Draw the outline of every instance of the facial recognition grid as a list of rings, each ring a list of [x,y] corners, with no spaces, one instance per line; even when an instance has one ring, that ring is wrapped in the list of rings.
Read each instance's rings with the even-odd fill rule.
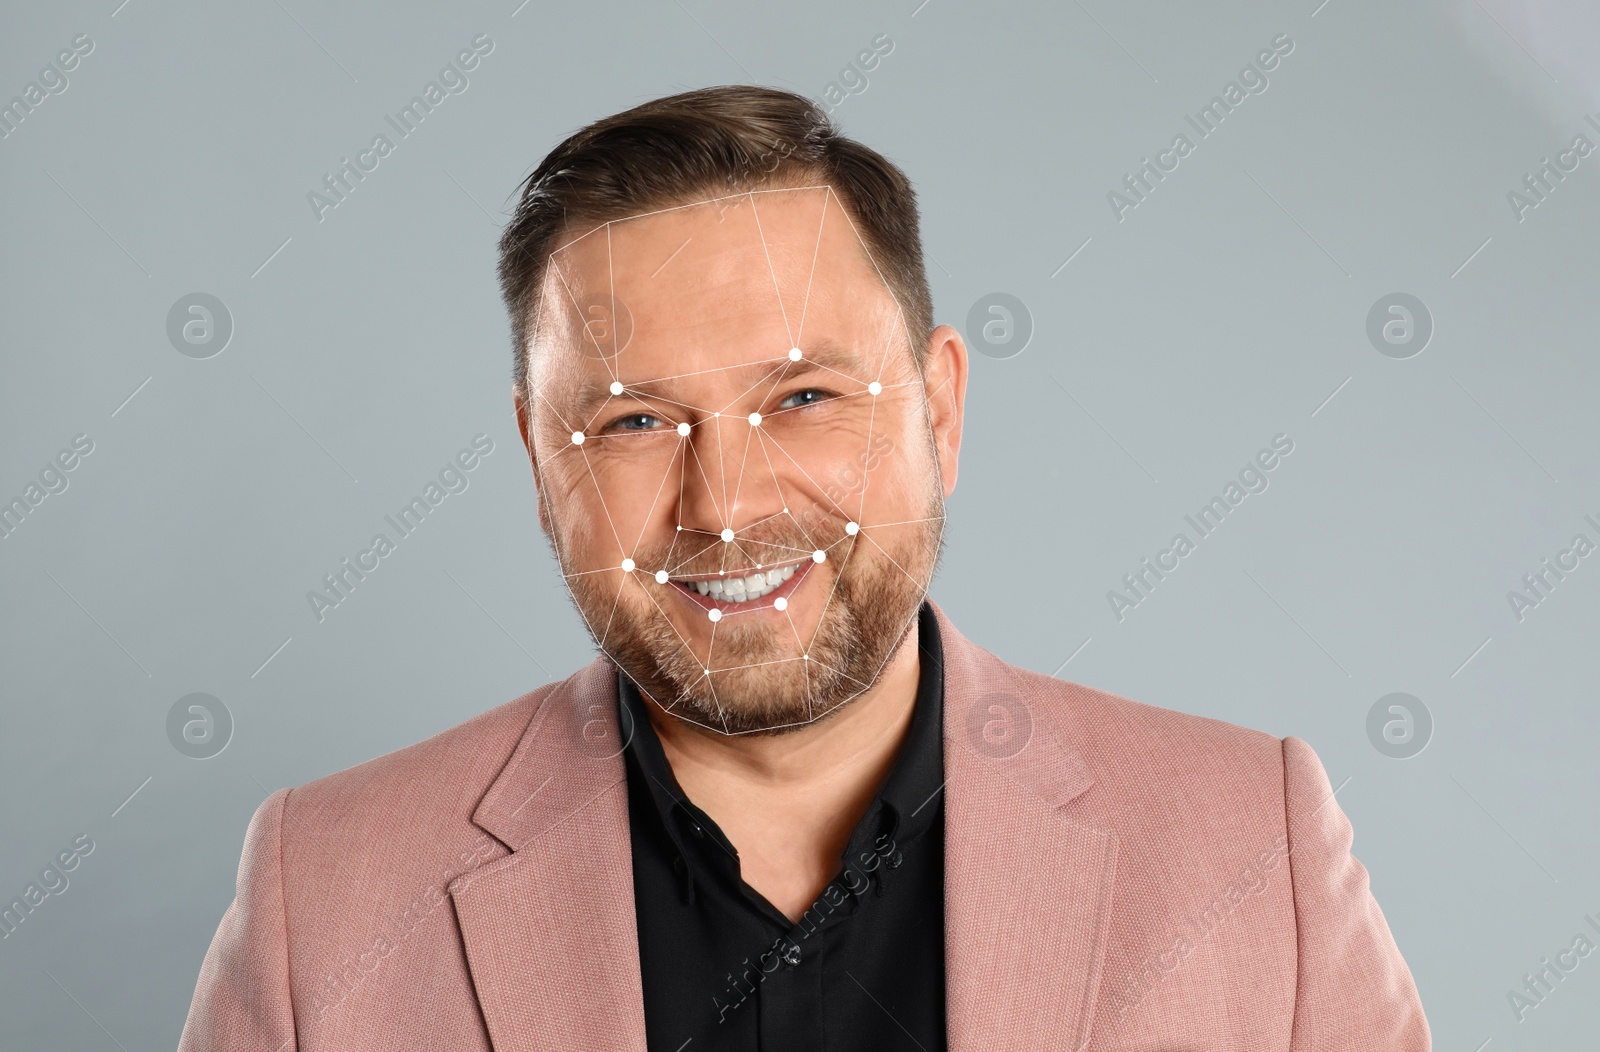
[[[743,449],[732,466],[718,466],[724,506],[735,503],[748,472],[764,470],[781,494],[783,488],[773,460],[794,465],[826,506],[825,511],[845,520],[840,537],[823,544],[808,531],[802,517],[786,505],[770,517],[736,525],[727,514],[717,537],[664,566],[640,566],[630,553],[616,566],[563,571],[564,578],[593,574],[618,576],[612,614],[630,585],[641,590],[676,636],[683,650],[702,662],[708,689],[716,700],[716,628],[724,619],[759,613],[769,606],[758,601],[771,594],[770,608],[784,614],[795,653],[763,664],[797,664],[809,679],[812,641],[821,624],[804,633],[789,614],[784,583],[833,557],[839,566],[820,615],[826,618],[859,540],[875,546],[879,555],[916,586],[919,601],[926,596],[931,574],[916,578],[873,538],[873,532],[935,520],[942,540],[943,518],[866,522],[870,470],[849,508],[828,496],[825,487],[763,424],[779,414],[803,412],[801,405],[766,414],[753,410],[738,419],[732,408],[751,399],[763,405],[805,358],[805,321],[811,286],[809,273],[797,311],[786,301],[760,226],[758,199],[765,195],[809,193],[821,199],[816,245],[811,254],[813,273],[830,207],[849,225],[858,246],[887,290],[887,285],[867,243],[830,185],[756,189],[607,221],[551,252],[551,270],[581,326],[585,352],[606,366],[610,396],[632,400],[643,411],[659,411],[659,403],[668,402],[684,419],[657,422],[677,435],[678,445],[654,493],[651,511],[676,478],[679,495],[692,476],[709,491],[715,489],[694,439],[695,429],[747,428]],[[609,257],[613,226],[668,212],[718,205],[725,209],[729,202],[746,203],[769,264],[773,290],[790,346],[780,354],[728,364],[720,369],[746,369],[752,364],[769,367],[758,381],[732,401],[716,405],[692,405],[652,394],[647,402],[637,392],[678,376],[624,377],[631,324],[620,324],[616,291],[582,299],[566,280],[558,264],[563,251],[586,238],[605,238]],[[633,553],[643,535],[624,541],[606,505],[606,494],[589,461],[590,442],[635,441],[657,429],[625,433],[595,433],[601,415],[615,412],[615,405],[600,405],[583,420],[572,420],[533,383],[528,392],[571,438],[552,455],[581,458],[618,550]],[[921,380],[884,383],[878,378],[889,355],[913,351],[903,312],[896,301],[897,327],[877,353],[877,365],[868,381],[823,364],[818,367],[852,388],[841,397],[876,399],[886,391],[904,388],[923,403],[927,397]],[[703,660],[676,627],[651,584],[693,589],[706,600],[703,614],[713,627]],[[805,548],[779,544],[775,559],[769,546],[765,558],[741,545],[741,534],[780,517],[807,541]],[[808,712],[806,723],[825,716],[873,686],[876,675],[853,683],[858,689],[823,709]],[[732,734],[726,724],[704,722],[669,699],[659,699],[668,711],[706,728]],[[721,564],[715,574],[682,572],[714,550]],[[604,623],[586,622],[602,652],[609,653],[610,618]],[[725,488],[730,470],[736,479],[731,502]],[[793,503],[816,502],[814,497],[795,492]],[[915,607],[902,624],[901,635],[917,617]],[[719,458],[727,449],[719,434],[714,444]],[[871,450],[863,447],[860,463],[867,464]],[[831,673],[844,676],[844,670],[823,665]],[[778,730],[795,724],[779,724],[766,729]],[[542,301],[535,317],[546,315]]]

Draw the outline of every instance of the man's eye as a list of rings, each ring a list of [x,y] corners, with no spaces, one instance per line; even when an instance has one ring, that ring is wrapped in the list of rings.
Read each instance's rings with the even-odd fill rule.
[[[626,432],[643,432],[653,430],[665,426],[664,422],[651,414],[641,413],[636,413],[619,418],[608,426],[607,430]]]
[[[787,409],[800,408],[810,405],[815,405],[832,397],[829,393],[818,389],[803,389],[786,396],[778,405],[778,409]]]

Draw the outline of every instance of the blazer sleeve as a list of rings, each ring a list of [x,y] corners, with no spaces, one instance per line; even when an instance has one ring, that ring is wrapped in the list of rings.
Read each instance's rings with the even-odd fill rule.
[[[282,826],[290,789],[279,789],[259,806],[248,826],[237,881],[235,899],[225,912],[203,962],[191,1006],[177,1052],[294,1052],[296,1041],[288,971],[288,952],[281,863]]]
[[[1297,979],[1290,1052],[1430,1052],[1431,1037],[1414,981],[1369,886],[1368,872],[1351,854],[1353,827],[1338,805],[1323,766],[1308,742],[1292,736],[1282,739],[1290,869],[1297,929]]]

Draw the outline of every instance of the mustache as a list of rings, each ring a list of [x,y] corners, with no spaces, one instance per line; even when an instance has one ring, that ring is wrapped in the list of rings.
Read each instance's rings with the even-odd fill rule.
[[[641,553],[643,557],[635,556],[641,565],[665,567],[673,577],[715,574],[725,570],[741,570],[758,566],[767,568],[793,563],[810,557],[815,550],[827,548],[846,533],[841,527],[822,538],[815,529],[808,534],[792,524],[785,523],[766,528],[739,531],[731,541],[724,541],[719,534],[684,529],[676,533],[672,542],[657,550]]]

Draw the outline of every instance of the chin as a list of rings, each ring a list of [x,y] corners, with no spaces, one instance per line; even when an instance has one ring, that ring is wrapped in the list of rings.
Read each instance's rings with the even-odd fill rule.
[[[771,670],[740,670],[713,674],[714,690],[681,694],[672,711],[680,717],[729,735],[781,735],[812,725],[838,712],[860,693],[859,689],[840,698],[819,701],[813,696],[817,689],[809,672],[800,668],[788,669],[800,663],[784,662],[784,672],[774,676]]]

